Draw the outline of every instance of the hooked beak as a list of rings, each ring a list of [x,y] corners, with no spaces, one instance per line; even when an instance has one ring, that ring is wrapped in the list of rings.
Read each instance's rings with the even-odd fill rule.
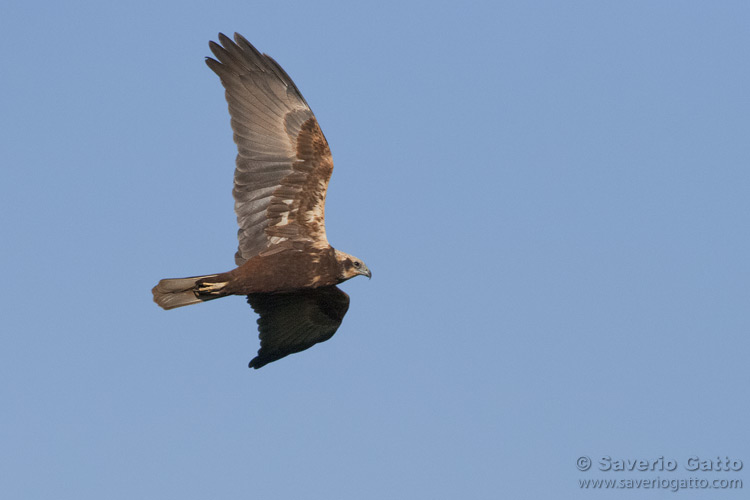
[[[371,279],[372,275],[371,271],[365,265],[365,267],[362,271],[361,269],[361,274],[368,277],[368,279]]]

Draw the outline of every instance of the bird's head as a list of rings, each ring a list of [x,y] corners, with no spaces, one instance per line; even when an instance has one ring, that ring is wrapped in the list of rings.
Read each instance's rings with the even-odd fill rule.
[[[352,278],[358,275],[362,275],[371,278],[372,275],[369,269],[362,260],[346,253],[335,250],[336,259],[340,265],[339,276],[342,281]]]

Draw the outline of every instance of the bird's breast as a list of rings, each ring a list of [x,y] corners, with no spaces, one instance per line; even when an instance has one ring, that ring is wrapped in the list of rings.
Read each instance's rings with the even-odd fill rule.
[[[230,272],[231,281],[229,286],[233,294],[241,294],[282,292],[337,284],[339,282],[337,264],[334,257],[325,251],[286,251],[264,256],[260,255],[252,258],[236,269]]]

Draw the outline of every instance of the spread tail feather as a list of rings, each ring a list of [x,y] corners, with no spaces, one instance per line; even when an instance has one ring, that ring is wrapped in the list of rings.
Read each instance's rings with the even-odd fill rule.
[[[218,276],[217,274],[193,277],[173,279],[163,279],[152,289],[153,299],[159,306],[166,310],[198,303],[225,296],[226,294],[222,293],[222,289],[226,283],[204,282],[204,280],[209,280]]]

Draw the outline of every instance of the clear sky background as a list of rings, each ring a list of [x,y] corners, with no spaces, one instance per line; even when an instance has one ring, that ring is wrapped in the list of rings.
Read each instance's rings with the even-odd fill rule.
[[[750,5],[745,1],[319,2],[11,2],[2,6],[0,253],[2,257],[0,381],[0,486],[6,499],[157,499],[174,498],[353,499],[642,498],[667,491],[582,492],[578,479],[743,479],[745,489],[732,491],[683,490],[679,498],[745,498],[750,487],[749,397],[750,306]],[[246,368],[258,347],[255,314],[240,296],[166,312],[152,303],[150,288],[160,279],[230,270],[237,244],[231,192],[235,152],[221,82],[202,62],[218,32],[240,32],[289,71],[316,114],[331,146],[336,166],[328,195],[327,230],[332,245],[366,260],[374,275],[344,283],[352,307],[333,339],[256,371]],[[605,455],[617,459],[676,459],[678,471],[618,473],[596,470]],[[689,473],[683,466],[690,457],[743,459],[741,472]],[[575,468],[581,455],[595,462],[587,473]]]

